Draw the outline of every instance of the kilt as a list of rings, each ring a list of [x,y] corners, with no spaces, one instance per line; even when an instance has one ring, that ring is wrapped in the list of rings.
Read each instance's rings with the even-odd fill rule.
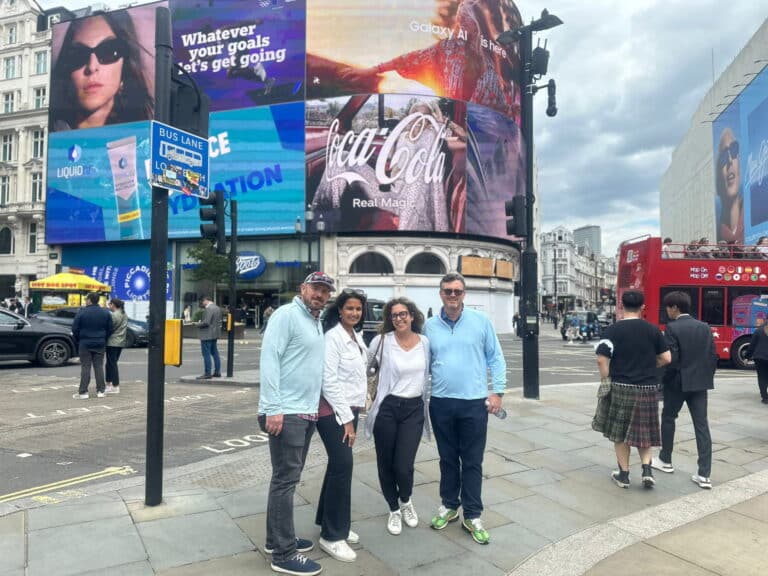
[[[606,398],[598,400],[598,407],[592,426],[596,431],[602,432],[604,436],[615,443],[623,443],[640,448],[645,448],[661,445],[657,389],[657,385],[645,386],[638,386],[624,383],[612,382],[610,394]]]

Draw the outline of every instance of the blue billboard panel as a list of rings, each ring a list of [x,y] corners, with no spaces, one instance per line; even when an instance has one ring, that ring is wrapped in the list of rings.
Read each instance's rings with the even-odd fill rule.
[[[717,239],[738,244],[755,244],[761,236],[768,236],[768,68],[764,68],[713,123],[713,160],[715,184],[715,206],[717,226]]]
[[[190,74],[209,97],[211,111],[227,110],[300,100],[304,99],[306,0],[261,0],[249,2],[238,0],[210,0],[206,2],[190,2],[186,0],[171,0],[170,6],[173,26],[175,60]]]
[[[150,289],[150,266],[146,265],[122,266],[104,265],[100,266],[90,266],[85,269],[87,275],[111,287],[110,295],[126,301],[149,301]],[[166,273],[166,300],[172,300],[172,273],[169,269]]]

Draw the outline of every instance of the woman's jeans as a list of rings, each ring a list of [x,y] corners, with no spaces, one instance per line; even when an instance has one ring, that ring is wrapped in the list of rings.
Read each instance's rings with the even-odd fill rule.
[[[118,387],[120,384],[118,367],[118,363],[123,347],[106,346],[106,377],[105,375],[106,382],[111,383],[114,387]]]
[[[317,429],[327,452],[328,461],[317,508],[315,523],[321,527],[321,537],[328,541],[334,542],[347,539],[351,523],[351,490],[353,466],[353,458],[352,449],[347,442],[342,442],[344,427],[337,422],[335,414],[318,418]],[[358,410],[353,410],[354,417],[353,424],[356,432],[358,423]]]
[[[269,490],[266,529],[266,547],[274,550],[272,557],[273,562],[282,562],[291,558],[296,553],[296,539],[293,512],[293,501],[296,486],[299,482],[316,422],[303,419],[294,414],[285,414],[282,431],[278,436],[269,435],[269,445],[272,469],[272,475]],[[262,430],[265,430],[266,416],[260,413],[258,420]]]
[[[423,399],[419,397],[415,398],[405,398],[389,395],[381,402],[373,429],[377,459],[378,474],[381,489],[391,511],[399,510],[399,503],[410,500],[413,487],[415,458],[422,435],[425,417]]]
[[[479,518],[483,510],[481,495],[482,483],[482,465],[487,435],[488,413],[484,398],[472,400],[432,397],[429,405],[430,419],[440,458],[440,494],[442,503],[446,508],[457,509],[463,505],[465,519]]]

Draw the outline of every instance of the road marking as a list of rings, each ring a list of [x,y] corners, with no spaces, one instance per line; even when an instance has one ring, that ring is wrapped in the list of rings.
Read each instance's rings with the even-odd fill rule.
[[[95,480],[117,475],[126,476],[137,472],[129,466],[122,466],[120,467],[108,467],[101,471],[52,483],[45,485],[34,487],[0,496],[0,504],[24,498],[35,496],[63,488]]]
[[[258,433],[245,436],[241,438],[235,438],[222,441],[217,441],[228,447],[226,448],[214,448],[216,447],[206,445],[200,446],[200,448],[218,454],[230,452],[240,448],[244,448],[256,444],[263,444],[269,442],[269,435],[263,432],[258,432]]]
[[[21,453],[17,454],[17,457],[22,458],[26,458],[32,456],[32,454],[28,453]]]

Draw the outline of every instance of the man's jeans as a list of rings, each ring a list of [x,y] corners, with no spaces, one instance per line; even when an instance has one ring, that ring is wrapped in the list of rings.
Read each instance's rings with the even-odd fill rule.
[[[90,349],[81,345],[78,352],[81,364],[81,373],[79,389],[79,394],[87,394],[90,381],[91,365],[93,368],[96,382],[97,392],[104,392],[105,388],[104,363],[105,349]]]
[[[299,481],[303,469],[311,438],[316,426],[315,422],[303,419],[294,414],[285,414],[282,431],[278,436],[269,435],[269,443],[272,471],[268,500],[266,531],[266,547],[273,549],[272,562],[282,562],[291,558],[296,552],[296,539],[293,514],[293,503],[295,488]],[[265,431],[266,415],[260,414],[258,418],[261,428]]]
[[[204,375],[212,375],[211,366],[211,357],[213,357],[214,370],[213,373],[217,374],[221,374],[221,362],[216,339],[211,339],[207,340],[201,340],[201,348],[204,365]]]

